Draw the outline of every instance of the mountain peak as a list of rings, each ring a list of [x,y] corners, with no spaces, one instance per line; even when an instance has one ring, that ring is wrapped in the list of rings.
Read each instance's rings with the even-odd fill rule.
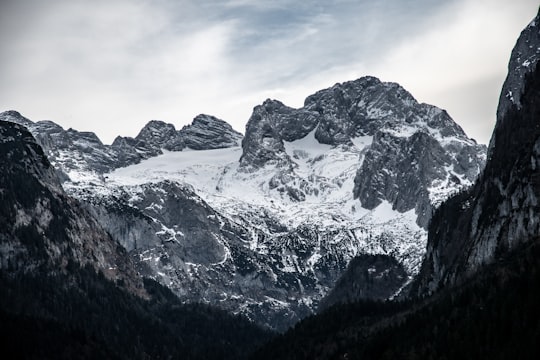
[[[196,150],[204,150],[224,148],[237,146],[243,137],[242,134],[234,130],[230,124],[214,116],[203,114],[196,116],[190,125],[184,126],[179,132],[187,147]]]
[[[212,123],[218,123],[222,124],[223,123],[227,124],[226,122],[214,116],[206,114],[198,114],[193,120],[191,125],[200,125],[198,124],[205,126]]]
[[[508,65],[508,74],[504,82],[499,99],[499,104],[497,110],[497,124],[504,119],[505,113],[509,111],[511,107],[515,105],[518,109],[522,106],[521,99],[525,84],[525,77],[535,69],[540,58],[540,12],[528,25],[521,33],[513,49]],[[490,149],[494,146],[495,136],[492,136],[490,143]]]
[[[17,117],[22,117],[22,116],[18,111],[12,110],[8,110],[0,113],[0,117],[8,116]]]
[[[33,124],[33,122],[28,119],[20,114],[18,111],[13,110],[9,110],[0,113],[0,120],[5,121],[16,123],[20,124],[27,127]]]
[[[176,129],[174,125],[160,120],[151,120],[143,127],[135,139],[141,141],[162,141],[167,138],[174,137],[176,133]]]
[[[267,98],[262,104],[262,107],[268,111],[269,111],[283,107],[285,107],[285,106],[281,101],[274,99]]]
[[[459,188],[473,182],[483,165],[485,149],[469,138],[446,112],[434,106],[418,103],[411,94],[398,84],[382,82],[375,77],[367,76],[355,80],[337,84],[307,97],[303,108],[293,109],[276,100],[266,100],[262,105],[255,107],[246,127],[246,135],[243,142],[243,153],[239,163],[243,169],[259,169],[267,165],[276,165],[281,168],[283,173],[294,173],[298,165],[294,157],[300,155],[287,153],[285,144],[303,139],[312,132],[316,141],[321,145],[354,147],[361,138],[362,161],[355,178],[354,194],[364,208],[373,209],[385,201],[389,202],[394,210],[405,213],[413,208],[418,216],[418,225],[427,226],[432,210],[444,197],[442,184],[452,184]],[[271,187],[281,189],[280,182],[290,182],[291,175],[281,177],[283,181],[274,179]],[[286,185],[289,193],[302,194]],[[299,199],[303,196],[293,196]]]

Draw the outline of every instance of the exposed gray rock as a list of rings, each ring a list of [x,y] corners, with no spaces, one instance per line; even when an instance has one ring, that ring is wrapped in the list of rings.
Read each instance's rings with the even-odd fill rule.
[[[158,184],[147,184],[140,186],[129,186],[118,188],[112,195],[101,198],[87,193],[76,194],[80,198],[86,198],[92,212],[100,221],[105,228],[129,251],[135,250],[139,252],[160,246],[166,246],[172,256],[179,256],[182,260],[204,265],[220,262],[225,256],[223,245],[219,242],[220,226],[216,213],[197,196],[191,189],[173,182],[166,181]]]
[[[144,126],[135,139],[141,148],[142,149],[148,149],[149,152],[147,158],[161,154],[161,149],[172,151],[180,151],[185,148],[185,144],[182,138],[173,125],[157,120],[152,120]]]
[[[385,83],[373,77],[364,77],[357,80],[335,85],[308,97],[302,109],[292,109],[275,100],[267,100],[261,105],[256,107],[246,127],[246,135],[242,143],[243,153],[240,161],[241,167],[247,171],[253,171],[268,165],[276,165],[278,177],[272,179],[269,187],[289,194],[292,201],[303,201],[306,189],[294,189],[288,183],[295,177],[294,162],[285,151],[284,142],[301,139],[313,130],[318,143],[336,146],[352,146],[354,138],[369,136],[373,139],[355,179],[354,194],[364,208],[372,209],[387,200],[395,210],[404,212],[414,209],[418,217],[418,224],[426,228],[434,207],[441,202],[437,195],[430,196],[431,188],[436,187],[436,183],[447,183],[449,187],[460,187],[473,182],[484,165],[485,157],[485,147],[468,138],[459,125],[454,122],[446,112],[433,106],[419,103],[404,89],[396,83]]]
[[[460,184],[460,179],[455,176],[449,176],[446,167],[453,165],[451,156],[444,149],[437,140],[423,132],[417,132],[409,137],[399,137],[383,132],[378,132],[375,136],[371,147],[366,153],[364,161],[355,178],[354,195],[361,201],[363,208],[374,209],[384,200],[389,201],[397,211],[404,212],[414,209],[418,217],[418,224],[426,228],[432,213],[432,207],[428,190],[434,180],[444,180],[448,177],[455,186]]]
[[[138,144],[136,140],[129,137],[125,137],[117,136],[111,145],[111,150],[115,153],[118,162],[115,164],[115,168],[128,166],[130,165],[139,163],[143,158],[142,153],[149,153],[145,150],[142,151],[138,149]]]
[[[9,110],[1,113],[0,114],[0,120],[3,121],[11,122],[16,123],[28,128],[29,126],[33,125],[33,122],[20,114],[20,113],[14,110]]]
[[[181,130],[176,130],[173,124],[168,124],[162,121],[154,120],[150,121],[140,132],[135,138],[117,138],[112,146],[121,147],[132,147],[144,158],[153,157],[162,154],[162,149],[170,151],[181,151],[187,147],[194,150],[205,150],[232,147],[238,145],[243,136],[232,128],[228,123],[213,116],[201,114],[194,118],[192,124],[184,126]]]
[[[80,132],[73,129],[64,130],[61,126],[51,121],[46,120],[37,122],[33,122],[25,118],[18,113],[13,111],[0,113],[0,120],[12,122],[24,125],[35,137],[38,142],[43,148],[47,156],[56,169],[64,173],[68,173],[73,170],[80,171],[96,172],[100,173],[109,171],[117,166],[118,162],[116,153],[107,146],[103,144],[95,134],[90,132]]]
[[[163,150],[174,151],[182,151],[188,143],[190,148],[200,150],[221,148],[237,146],[242,136],[224,121],[208,115],[200,115],[194,119],[193,124],[185,127],[178,132],[173,125],[157,120],[150,121],[139,133],[135,138],[118,136],[111,145],[104,145],[93,132],[80,132],[73,129],[64,130],[61,126],[51,121],[45,121],[33,122],[14,110],[0,113],[0,120],[17,123],[26,127],[32,132],[52,163],[62,175],[62,179],[68,179],[67,174],[73,171],[100,175],[118,168],[138,163],[142,160],[161,155]]]
[[[501,90],[497,112],[497,120],[502,119],[507,111],[514,105],[521,108],[521,97],[524,91],[525,81],[526,75],[535,69],[540,57],[540,43],[539,20],[536,16],[521,33],[513,49],[508,65],[508,74]],[[490,143],[494,142],[495,138],[493,136]],[[495,144],[490,144],[491,148]]]
[[[240,162],[246,169],[252,168],[255,169],[265,166],[267,164],[277,164],[281,166],[291,166],[290,162],[284,148],[283,140],[292,141],[303,138],[316,127],[320,117],[318,113],[312,111],[301,109],[297,110],[286,106],[279,101],[267,99],[262,105],[256,106],[246,126],[246,134],[242,142],[243,153]]]
[[[15,273],[26,273],[39,269],[41,276],[50,273],[67,272],[66,267],[75,265],[82,266],[91,266],[113,281],[120,280],[124,287],[137,294],[143,294],[142,283],[126,253],[78,202],[65,194],[54,170],[40,146],[26,128],[12,122],[0,121],[0,192],[2,199],[2,206],[0,218],[0,269]]]
[[[243,137],[243,135],[233,129],[228,123],[213,116],[201,114],[194,118],[192,124],[183,127],[179,132],[187,147],[196,150],[204,150],[224,148],[238,146]]]
[[[123,157],[125,160],[136,159],[136,163],[143,159],[154,157],[163,154],[162,149],[173,151],[180,151],[186,147],[182,138],[175,129],[174,125],[158,120],[150,120],[143,128],[135,138],[125,137],[117,137],[111,146],[117,152],[119,157]],[[130,163],[125,164],[118,164],[119,167],[130,165]]]
[[[335,85],[328,89],[322,90],[308,97],[305,101],[305,108],[320,113],[322,117],[315,136],[322,143],[333,145],[347,143],[354,137],[365,135],[373,135],[389,122],[405,121],[408,114],[404,110],[412,107],[417,102],[407,91],[397,84],[393,83],[383,83],[377,78],[368,76],[357,80]]]

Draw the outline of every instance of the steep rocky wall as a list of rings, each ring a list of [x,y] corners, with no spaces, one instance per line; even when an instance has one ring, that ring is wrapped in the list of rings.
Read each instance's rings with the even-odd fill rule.
[[[430,227],[426,258],[412,292],[420,295],[432,292],[446,285],[452,285],[477,271],[482,266],[504,257],[505,253],[521,244],[540,235],[540,70],[537,65],[540,52],[540,25],[537,16],[522,33],[518,40],[509,63],[509,73],[502,90],[497,121],[489,148],[489,155],[485,170],[471,190],[462,193],[444,203],[435,214]]]

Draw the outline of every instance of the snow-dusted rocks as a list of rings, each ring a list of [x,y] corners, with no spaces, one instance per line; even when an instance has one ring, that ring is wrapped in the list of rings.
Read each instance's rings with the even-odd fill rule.
[[[208,115],[200,115],[196,117],[191,125],[186,126],[180,130],[176,130],[174,125],[157,120],[153,120],[146,124],[135,138],[118,136],[111,145],[104,145],[94,133],[88,132],[80,132],[73,129],[64,130],[61,126],[51,121],[43,121],[33,122],[14,110],[0,113],[0,120],[18,123],[28,128],[43,148],[50,161],[65,179],[69,177],[71,181],[87,181],[98,178],[104,173],[123,167],[138,163],[142,160],[154,157],[163,154],[163,150],[170,151],[181,151],[186,148],[199,149],[208,149],[225,148],[238,145],[243,136],[224,121]]]
[[[148,158],[162,154],[162,148],[171,151],[181,151],[185,146],[181,136],[178,133],[173,125],[157,120],[152,120],[144,126],[137,136],[133,140],[133,145],[144,158]]]
[[[323,90],[307,98],[303,109],[293,109],[275,100],[268,100],[256,107],[247,125],[241,148],[238,144],[240,135],[224,122],[206,115],[199,116],[190,124],[177,132],[171,124],[151,121],[136,138],[119,138],[107,149],[116,161],[114,169],[100,172],[96,166],[84,165],[68,173],[70,179],[63,184],[67,192],[84,201],[90,211],[100,222],[133,256],[141,273],[156,279],[170,288],[185,301],[210,303],[247,316],[257,322],[282,331],[314,310],[344,272],[349,262],[357,255],[387,255],[397,260],[406,273],[383,282],[372,294],[392,294],[417,273],[425,250],[426,231],[423,227],[431,214],[431,208],[452,193],[467,186],[478,173],[485,156],[484,148],[468,138],[444,111],[415,101],[413,97],[397,84],[383,83],[371,76]],[[378,276],[396,264],[382,261],[383,268],[368,276]]]
[[[169,258],[175,258],[188,259],[193,262],[205,266],[223,261],[226,256],[223,242],[220,238],[221,224],[215,211],[194,193],[190,186],[181,185],[175,182],[163,181],[163,182],[100,188],[95,187],[96,192],[92,193],[84,192],[85,188],[75,187],[67,187],[80,199],[85,199],[99,220],[123,246],[130,251],[134,250],[141,251],[165,245],[169,248]]]
[[[238,146],[243,137],[243,135],[233,129],[228,123],[213,116],[201,114],[194,118],[192,124],[185,126],[179,131],[187,147],[194,150],[205,150],[225,148],[234,147]]]
[[[71,171],[90,173],[101,173],[109,171],[117,167],[118,165],[116,153],[107,146],[103,144],[94,133],[88,132],[79,132],[73,129],[64,130],[62,127],[51,121],[45,121],[33,122],[25,118],[17,112],[13,111],[7,111],[0,114],[0,120],[8,121],[20,124],[24,126],[33,134],[37,141],[43,148],[48,158],[57,170],[68,175]]]
[[[177,130],[173,125],[157,120],[150,121],[139,133],[135,138],[123,137],[117,137],[111,146],[120,152],[137,153],[141,160],[163,154],[162,150],[173,151],[181,151],[186,148],[197,150],[202,150],[224,148],[237,146],[242,139],[242,135],[233,129],[228,123],[213,116],[201,114],[194,118],[192,124],[184,126],[181,130]]]
[[[117,137],[111,146],[119,151],[119,153],[123,152],[139,154],[139,157],[144,159],[163,154],[162,150],[173,151],[181,151],[186,148],[197,150],[216,149],[237,146],[242,138],[242,135],[234,130],[228,123],[213,116],[201,114],[194,118],[192,124],[188,125],[177,131],[173,125],[162,121],[154,120],[150,121],[140,132],[135,138]]]
[[[262,105],[256,106],[246,126],[246,133],[242,143],[243,152],[240,162],[243,168],[250,169],[257,169],[262,167],[267,164],[277,164],[281,166],[289,166],[290,162],[286,155],[283,141],[287,141],[291,142],[303,138],[314,129],[318,122],[318,113],[313,112],[302,109],[293,109],[276,100],[267,99]]]
[[[361,148],[363,162],[359,160],[355,179],[354,196],[359,199],[364,208],[373,209],[387,200],[396,211],[405,212],[414,209],[420,225],[426,228],[434,205],[438,205],[449,188],[455,189],[470,185],[482,168],[485,160],[485,147],[468,138],[463,131],[446,112],[430,105],[418,103],[405,89],[394,83],[385,83],[373,77],[364,77],[357,80],[335,85],[308,97],[302,109],[292,109],[275,100],[268,100],[255,108],[246,128],[246,135],[243,142],[242,168],[251,171],[267,165],[277,165],[280,169],[272,179],[269,186],[287,194],[295,201],[304,201],[307,195],[320,191],[312,178],[299,175],[299,164],[306,161],[306,155],[301,149],[288,153],[285,144],[308,137],[313,138],[317,144],[335,147],[347,153],[352,147]],[[322,159],[313,157],[312,164]],[[366,143],[358,146],[359,141]]]
[[[414,209],[418,217],[418,224],[426,228],[434,208],[439,204],[449,189],[459,189],[470,185],[474,180],[482,167],[485,154],[485,149],[463,136],[461,139],[451,140],[446,144],[427,132],[417,131],[408,136],[397,136],[391,133],[382,131],[375,134],[372,145],[366,153],[362,166],[358,169],[355,179],[354,193],[365,208],[371,209],[386,201],[390,202],[397,211],[404,212]]]

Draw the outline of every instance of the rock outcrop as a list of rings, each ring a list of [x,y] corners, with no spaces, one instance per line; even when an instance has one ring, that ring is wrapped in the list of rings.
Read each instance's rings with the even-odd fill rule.
[[[243,135],[233,129],[228,123],[213,116],[201,114],[194,118],[192,124],[184,126],[179,132],[179,133],[187,147],[194,150],[207,150],[233,147],[238,146],[243,137]]]
[[[62,181],[84,181],[88,176],[98,178],[103,174],[118,168],[136,164],[143,160],[163,154],[163,150],[172,151],[183,151],[186,147],[199,150],[223,148],[237,146],[243,136],[234,130],[229,124],[224,121],[208,115],[199,115],[194,119],[192,124],[178,130],[171,124],[158,120],[152,120],[146,124],[135,138],[118,136],[111,145],[104,145],[93,132],[80,132],[73,129],[64,130],[61,126],[49,120],[34,122],[26,118],[16,111],[11,110],[0,113],[0,120],[21,124],[29,129],[42,147],[50,161],[59,172]]]

